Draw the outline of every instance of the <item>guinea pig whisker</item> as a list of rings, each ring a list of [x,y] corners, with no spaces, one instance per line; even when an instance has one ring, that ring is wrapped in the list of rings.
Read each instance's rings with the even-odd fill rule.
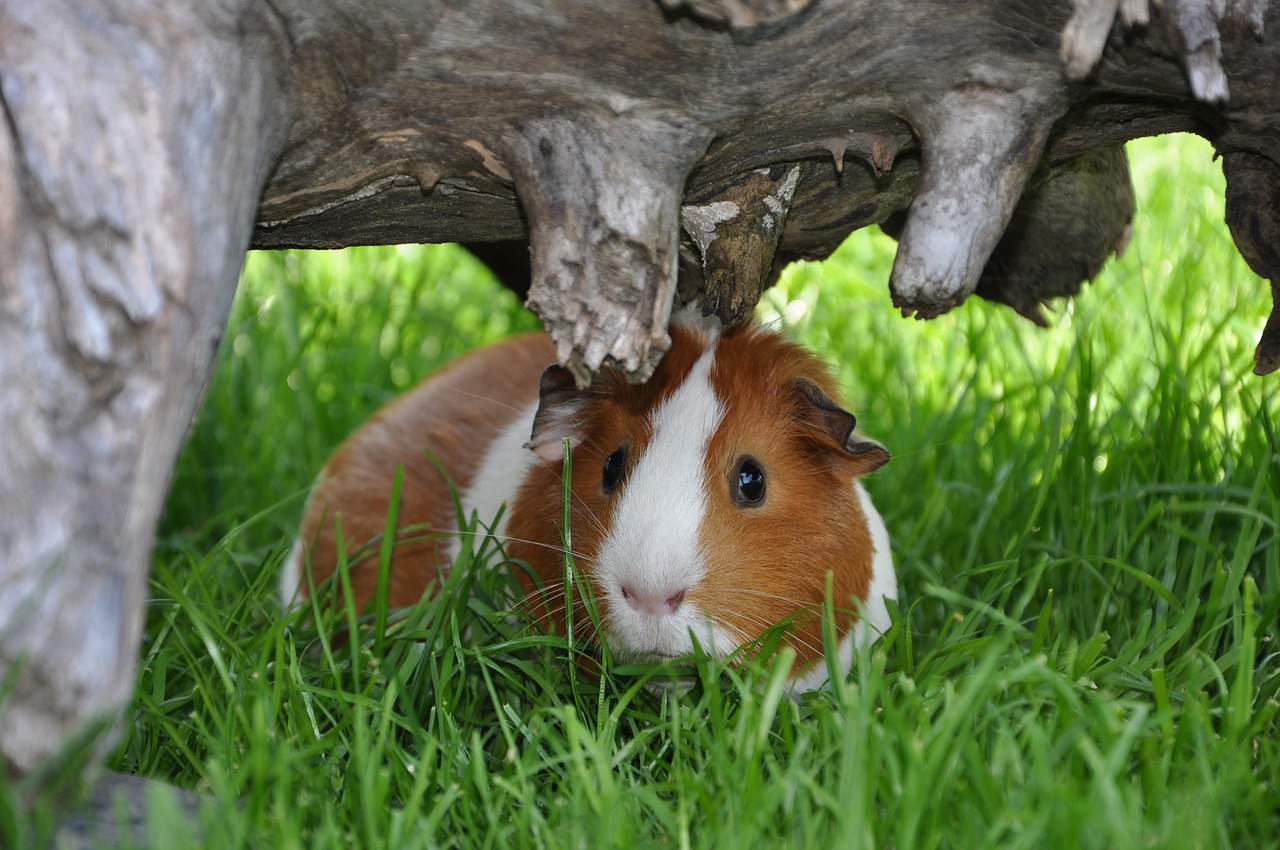
[[[743,628],[733,623],[722,620],[718,620],[716,624],[721,627],[727,630],[737,639],[741,641],[741,645],[751,642],[755,638]]]
[[[823,649],[821,641],[815,641],[794,630],[786,633],[782,639],[798,650],[816,655],[822,654]],[[736,629],[742,638],[742,647],[751,644],[758,640],[768,626],[764,626],[759,633],[752,635],[739,628]],[[733,628],[731,624],[724,623],[725,628]]]
[[[540,548],[548,549],[563,554],[565,550],[563,546],[530,539],[500,534],[483,529],[481,530],[465,530],[443,531],[439,533],[451,533],[461,536],[469,534],[475,536],[490,536],[495,540],[505,544],[507,543],[516,542]],[[591,560],[590,556],[584,553],[576,552],[571,552],[574,558],[586,562]]]
[[[816,607],[811,600],[782,595],[777,593],[753,588],[737,586],[728,586],[719,590],[717,594],[726,597],[731,597],[736,594],[744,596],[753,596],[776,601],[784,604],[789,609],[788,614],[795,613]],[[761,618],[761,622],[765,625],[772,625],[771,621]]]
[[[805,608],[813,606],[813,602],[797,598],[785,596],[780,594],[753,588],[739,587],[725,589],[724,593],[734,593],[746,595],[753,595],[782,602],[790,606],[795,606],[797,610],[801,610]]]
[[[594,528],[598,532],[603,536],[608,535],[608,529],[591,508],[578,494],[571,491],[571,496],[581,509],[581,512]]]
[[[455,536],[490,537],[503,544],[515,542],[543,549],[548,549],[562,554],[566,551],[563,546],[530,539],[497,533],[483,527],[475,530],[468,529],[441,528],[418,526],[404,528],[424,535]],[[592,563],[594,559],[585,552],[573,551],[569,553],[577,560],[587,564]],[[421,539],[418,533],[411,537],[404,537],[399,542],[417,542]]]
[[[524,601],[527,603],[535,603],[545,607],[553,604],[560,608],[564,608],[567,603],[564,602],[565,596],[563,592],[563,586],[544,589],[527,595]]]
[[[747,588],[739,588],[730,592],[736,592],[749,595],[753,594],[759,596],[778,600],[794,607],[794,614],[807,613],[821,614],[825,608],[824,604],[782,596],[764,591]],[[832,609],[832,613],[856,617],[860,616],[859,609],[855,606],[834,605]]]
[[[564,582],[560,581],[548,583],[529,592],[522,598],[521,603],[540,602],[544,602],[558,597],[563,597]]]
[[[741,619],[749,621],[755,619],[761,628],[759,633],[753,634],[741,627],[724,619],[718,619],[716,624],[730,632],[737,639],[742,641],[736,649],[748,646],[757,641],[764,630],[774,625],[759,617],[753,618],[744,614]],[[789,642],[796,648],[815,655],[822,655],[823,648],[821,644],[793,631],[786,635],[785,640]],[[728,612],[731,617],[734,612]]]
[[[745,619],[756,623],[766,630],[779,622],[790,621],[794,622],[798,615],[811,614],[818,614],[820,610],[818,606],[808,605],[802,605],[782,617],[774,619],[752,612],[744,612],[741,616]]]
[[[479,393],[471,392],[457,386],[446,386],[445,389],[457,395],[482,401],[507,410],[513,413],[519,413],[521,408],[490,396]]]
[[[725,621],[731,617],[741,622],[745,622],[756,629],[756,634],[750,634],[740,626],[735,626],[736,630],[740,632],[746,642],[754,640],[764,631],[776,624],[766,618],[743,611],[737,611],[729,610],[721,619],[727,626],[732,624]]]
[[[753,641],[762,633],[778,623],[767,618],[748,611],[731,611],[718,618],[717,622],[726,628],[734,630],[745,637],[745,644]],[[797,630],[788,630],[786,639],[798,648],[817,653],[822,652],[822,642],[812,640]],[[749,635],[740,627],[726,620],[731,617],[758,627],[759,633],[753,636]]]
[[[608,529],[604,524],[595,514],[591,509],[590,505],[575,491],[571,487],[570,496],[574,502],[576,507],[580,508],[582,513],[595,529],[603,535],[608,533]],[[557,462],[547,461],[539,458],[539,461],[543,467],[559,472],[553,468],[558,465]]]
[[[569,600],[564,591],[565,584],[561,581],[547,584],[526,594],[520,602],[522,606],[547,618],[553,618],[565,613],[569,607]],[[585,609],[584,602],[580,597],[572,600],[575,612],[582,611],[585,619]]]

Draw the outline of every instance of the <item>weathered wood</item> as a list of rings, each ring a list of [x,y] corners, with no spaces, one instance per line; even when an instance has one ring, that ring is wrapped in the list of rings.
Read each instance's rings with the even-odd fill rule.
[[[117,850],[157,846],[154,825],[167,816],[175,821],[168,824],[165,832],[172,838],[186,838],[177,846],[208,846],[202,843],[201,807],[207,800],[192,792],[142,777],[112,772],[97,776],[100,771],[93,770],[89,772],[97,780],[82,787],[58,790],[59,797],[41,801],[36,811],[53,815],[52,823],[29,823],[19,845],[26,850]]]
[[[717,200],[701,203],[695,198],[689,198],[681,213],[684,230],[696,246],[701,262],[701,294],[703,315],[717,315],[728,324],[736,323],[750,317],[764,288],[775,281],[783,265],[777,255],[777,247],[800,176],[812,165],[796,163],[755,170],[717,196]]]
[[[693,122],[681,122],[631,103],[622,110],[584,110],[570,116],[552,115],[521,122],[503,141],[514,179],[528,216],[532,249],[532,278],[527,304],[542,316],[559,316],[561,334],[553,334],[559,359],[584,389],[607,358],[638,380],[646,379],[671,343],[665,329],[675,293],[678,252],[680,195],[685,176],[705,149],[711,132]]]
[[[926,1],[881,10],[876,0],[784,5],[724,2],[659,4],[646,0],[620,0],[609,7],[609,26],[600,28],[596,2],[517,0],[501,5],[470,4],[466,10],[387,1],[371,23],[299,51],[293,66],[306,103],[318,106],[296,129],[289,149],[264,195],[255,242],[262,246],[331,246],[349,241],[532,240],[534,256],[553,256],[561,228],[530,235],[540,175],[516,187],[506,141],[532,120],[585,121],[601,139],[633,122],[657,121],[707,132],[711,144],[683,176],[675,159],[665,172],[697,207],[729,201],[756,170],[805,163],[770,263],[727,248],[699,272],[740,279],[740,296],[713,289],[716,302],[746,304],[790,258],[826,256],[851,231],[908,211],[891,286],[898,305],[920,316],[937,315],[975,291],[1000,292],[982,280],[990,256],[1007,271],[1035,252],[1039,233],[1054,233],[1052,250],[1072,270],[1097,270],[1128,224],[1078,229],[1079,242],[1066,246],[1048,224],[1085,216],[1128,192],[1128,173],[1112,167],[1113,181],[1073,179],[1069,203],[1055,199],[1052,181],[1078,156],[1144,135],[1185,129],[1279,161],[1277,42],[1260,38],[1273,7],[1257,0],[1215,6],[1207,0],[1169,0],[1156,9],[1143,0],[1083,0],[1075,5],[1043,0],[991,0],[936,10]],[[613,336],[630,304],[652,304],[634,288],[600,282],[601,268],[556,261],[533,271],[535,291],[553,278],[580,295],[543,303],[543,319],[563,350],[588,365],[604,354],[642,375],[661,339],[662,310],[624,322],[626,339]],[[632,270],[642,289],[672,273],[669,248],[618,233],[596,237],[596,247],[650,258]],[[280,3],[293,28],[319,32],[346,4]],[[1018,304],[1038,304],[1079,285],[1060,281],[1064,270],[1037,290],[1024,274]],[[1008,223],[1038,221],[1020,240],[1002,241]],[[580,208],[610,204],[579,180]],[[769,6],[778,18],[754,27],[743,24]],[[1046,187],[1031,204],[1020,195],[1027,184]],[[683,253],[705,258],[686,230]],[[729,9],[757,10],[730,24]],[[655,199],[674,188],[645,187]]]
[[[257,198],[284,136],[273,128],[272,110],[289,103],[282,89],[284,30],[262,4],[163,4],[122,0],[109,10],[72,0],[0,3],[0,284],[0,568],[0,753],[10,772],[27,772],[83,728],[108,728],[132,692],[152,536],[176,455],[210,370],[253,223]]]
[[[108,724],[131,688],[150,540],[177,448],[206,379],[246,244],[268,247],[438,241],[502,244],[512,279],[528,269],[529,296],[579,380],[608,360],[643,378],[665,345],[665,326],[680,266],[687,270],[680,292],[731,318],[744,315],[785,261],[826,256],[854,229],[883,222],[903,238],[890,287],[902,309],[933,316],[978,291],[1036,318],[1044,300],[1071,292],[1123,243],[1133,203],[1119,143],[1138,136],[1188,129],[1208,137],[1225,156],[1231,229],[1253,268],[1276,280],[1277,165],[1280,161],[1280,56],[1276,5],[1259,0],[974,0],[965,4],[876,0],[379,0],[0,0],[0,504],[0,680],[13,683],[0,717],[0,751],[9,770],[26,771],[88,724]],[[1259,351],[1259,372],[1280,363],[1280,325],[1273,314]]]
[[[906,216],[890,281],[894,303],[906,313],[928,318],[950,310],[972,294],[1022,195],[1023,190],[1039,162],[1050,127],[1061,106],[1056,87],[1041,82],[1022,88],[1024,77],[1045,71],[1029,63],[985,73],[969,86],[942,94],[935,103],[921,109],[916,119],[922,142],[922,167],[919,187]]]
[[[1054,299],[1076,295],[1082,283],[1095,277],[1108,257],[1123,252],[1131,233],[1131,221],[1136,207],[1123,147],[1100,149],[1041,168],[1031,180],[974,290],[984,298],[1006,304],[1039,326],[1048,325],[1043,310]],[[898,239],[904,217],[896,214],[881,226]]]

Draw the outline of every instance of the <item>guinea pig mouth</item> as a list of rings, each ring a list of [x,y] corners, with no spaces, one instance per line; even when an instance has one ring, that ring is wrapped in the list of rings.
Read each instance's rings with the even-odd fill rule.
[[[663,662],[685,657],[685,654],[656,650],[619,649],[615,650],[616,655],[630,662]]]
[[[650,663],[657,664],[691,658],[693,652],[691,648],[683,651],[674,651],[670,649],[655,648],[649,649],[638,649],[625,647],[614,642],[609,645],[615,657],[627,663]]]
[[[617,659],[626,663],[643,664],[662,664],[674,662],[683,662],[691,664],[697,654],[693,646],[679,649],[663,648],[652,648],[638,649],[610,644],[610,648]],[[703,656],[711,658],[726,658],[728,653],[704,651]]]
[[[603,633],[612,655],[619,660],[628,663],[666,663],[674,661],[690,661],[697,653],[712,658],[725,658],[736,649],[719,635],[713,632],[701,635],[696,629],[687,629],[681,633],[678,629],[669,627],[654,635],[652,629],[638,635],[627,629],[610,629],[606,623]]]
[[[674,653],[670,652],[647,651],[639,654],[645,659],[657,663],[668,662],[683,659],[687,659],[693,656],[691,652]]]

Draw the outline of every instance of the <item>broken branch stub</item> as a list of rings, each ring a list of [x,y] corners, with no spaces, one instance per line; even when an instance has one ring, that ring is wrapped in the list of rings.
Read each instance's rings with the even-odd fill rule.
[[[1123,146],[1094,150],[1038,169],[1027,186],[1002,237],[985,266],[974,294],[1006,305],[1042,328],[1048,325],[1043,310],[1052,299],[1077,295],[1082,284],[1094,278],[1111,255],[1122,253],[1130,237],[1135,198]],[[898,214],[881,223],[884,232],[899,239],[905,215]]]
[[[675,293],[681,193],[689,171],[705,149],[711,135],[702,127],[642,114],[609,115],[587,111],[538,117],[521,123],[505,140],[511,173],[527,216],[531,243],[532,280],[527,303],[542,318],[560,359],[583,388],[606,362],[618,366],[632,381],[646,380],[670,343],[666,329]]]
[[[1265,326],[1255,353],[1255,375],[1265,375],[1274,372],[1280,367],[1280,281],[1272,280],[1271,285],[1273,307]]]
[[[727,325],[740,322],[751,315],[764,289],[774,281],[781,269],[775,261],[776,250],[802,171],[813,165],[790,164],[755,170],[712,197],[694,199],[682,208],[682,224],[701,256],[704,286],[702,309],[704,315],[718,315]]]
[[[953,308],[974,292],[989,257],[1004,232],[1026,184],[1039,160],[1051,125],[1059,111],[1052,93],[1045,95],[1034,87],[1034,78],[1024,87],[1015,87],[1009,71],[1003,79],[971,84],[949,91],[925,111],[917,123],[922,145],[922,169],[918,191],[908,211],[889,283],[894,303],[905,314],[929,319]],[[1041,79],[1041,87],[1053,89],[1052,85]]]

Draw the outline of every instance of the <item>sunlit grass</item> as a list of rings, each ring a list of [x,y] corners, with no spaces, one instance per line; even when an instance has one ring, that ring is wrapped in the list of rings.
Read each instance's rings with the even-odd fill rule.
[[[796,265],[764,300],[762,320],[780,323],[835,364],[861,427],[887,444],[894,459],[868,483],[893,535],[902,591],[900,622],[846,681],[798,704],[778,697],[777,684],[703,663],[700,684],[681,699],[656,699],[633,669],[597,681],[568,675],[563,653],[501,613],[505,575],[481,537],[443,592],[393,622],[387,635],[331,646],[305,611],[282,615],[272,591],[309,483],[331,449],[374,409],[454,354],[536,323],[463,252],[446,246],[251,256],[206,405],[181,462],[161,531],[138,695],[114,766],[206,792],[205,846],[220,848],[613,847],[1275,847],[1280,830],[1280,459],[1276,379],[1251,376],[1252,350],[1270,305],[1267,287],[1246,269],[1222,224],[1222,177],[1202,141],[1144,140],[1132,152],[1140,208],[1130,249],[1041,331],[1004,308],[975,300],[931,323],[901,319],[891,306],[886,283],[895,245],[873,229],[857,233],[826,263]]]

